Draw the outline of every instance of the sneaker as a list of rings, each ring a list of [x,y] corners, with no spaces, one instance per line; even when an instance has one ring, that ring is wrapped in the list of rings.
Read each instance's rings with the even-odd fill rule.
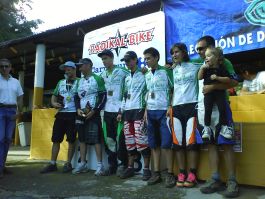
[[[223,125],[221,126],[220,135],[221,135],[227,139],[232,139],[233,137],[233,129],[232,128],[227,126],[228,125]]]
[[[161,176],[159,172],[154,172],[147,182],[147,185],[154,185],[161,182],[162,181]]]
[[[206,139],[210,140],[212,133],[211,128],[209,126],[205,126],[202,132],[202,138],[205,139]]]
[[[225,197],[230,198],[234,198],[239,196],[239,189],[238,184],[237,182],[233,180],[229,180],[227,183],[227,187],[224,193],[223,194]]]
[[[151,173],[150,169],[143,169],[143,173],[142,180],[145,181],[149,180],[151,177]]]
[[[183,187],[184,185],[185,180],[186,178],[185,174],[181,173],[178,174],[178,179],[176,185],[178,187]]]
[[[210,194],[218,191],[222,191],[223,189],[223,185],[221,181],[219,180],[210,179],[210,180],[206,182],[206,184],[202,187],[200,189],[201,192],[205,194]]]
[[[189,172],[188,176],[185,182],[184,181],[184,186],[188,188],[194,187],[197,183],[196,176],[194,173],[190,172]]]
[[[117,167],[109,167],[108,169],[104,171],[102,175],[105,176],[110,176],[116,174],[117,171]]]
[[[129,178],[134,176],[134,168],[129,168],[125,169],[125,170],[120,176],[121,179],[124,179]]]
[[[75,168],[73,171],[72,169],[72,174],[76,174],[85,173],[89,171],[86,164],[80,164],[76,167],[78,168]]]
[[[0,179],[4,177],[4,173],[3,170],[0,170]]]
[[[175,186],[176,182],[175,177],[173,173],[168,173],[165,180],[165,184],[166,188],[171,188]]]
[[[94,174],[96,176],[103,176],[104,174],[104,170],[105,170],[103,165],[101,165],[103,164],[99,165],[98,164],[97,169]]]
[[[57,167],[57,165],[56,164],[52,164],[50,163],[44,167],[40,172],[42,174],[53,172],[58,170]]]
[[[67,173],[73,170],[72,166],[70,162],[66,162],[63,167],[63,173]]]
[[[121,165],[119,166],[118,166],[116,174],[119,178],[120,177],[122,173],[126,170],[126,166],[122,165]]]
[[[5,167],[4,166],[3,173],[9,175],[13,173],[13,172]]]

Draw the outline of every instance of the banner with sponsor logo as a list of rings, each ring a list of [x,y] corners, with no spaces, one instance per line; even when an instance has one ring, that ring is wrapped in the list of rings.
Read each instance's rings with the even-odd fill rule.
[[[124,67],[125,63],[120,61],[123,57],[126,52],[130,50],[135,51],[138,56],[138,67],[144,67],[145,65],[143,54],[144,50],[150,47],[156,48],[160,53],[160,59],[159,64],[164,66],[165,62],[165,20],[163,11],[150,14],[118,23],[87,33],[84,39],[83,58],[89,57],[93,62],[93,72],[99,74],[106,69],[105,68],[101,60],[97,55],[105,49],[109,49],[113,52],[114,56],[114,64],[120,66]]]
[[[261,48],[265,47],[265,0],[225,0],[221,1],[211,0],[199,0],[201,1],[193,0],[164,0],[164,9],[166,21],[166,40],[167,60],[172,60],[169,52],[172,45],[177,42],[184,42],[187,46],[191,57],[196,56],[196,42],[201,36],[210,35],[216,39],[216,45],[220,46],[224,49],[224,53],[231,53]]]

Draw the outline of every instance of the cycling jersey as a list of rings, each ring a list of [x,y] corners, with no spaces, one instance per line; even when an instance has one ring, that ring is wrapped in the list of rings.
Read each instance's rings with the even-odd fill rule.
[[[99,99],[98,98],[98,94],[105,91],[104,80],[99,76],[93,73],[92,74],[92,75],[88,77],[82,77],[79,81],[77,91],[78,95],[80,99],[80,107],[81,109],[85,108],[88,102],[92,109],[93,108],[97,108],[94,106],[96,106]]]
[[[123,111],[135,109],[141,109],[145,108],[146,85],[145,81],[145,77],[141,70],[137,69],[134,73],[129,75],[125,78],[124,93],[123,104],[123,108],[122,106]]]
[[[59,112],[76,112],[76,109],[74,99],[75,93],[76,95],[77,84],[79,80],[77,77],[73,82],[65,79],[59,81],[53,93],[53,95],[60,99],[63,103],[64,107],[59,110]]]
[[[107,92],[107,102],[106,102],[104,110],[108,112],[117,112],[121,109],[123,93],[124,81],[129,72],[126,68],[122,68],[120,67],[114,66],[113,70],[110,72],[107,70],[103,71],[100,76],[104,79],[105,85]]]
[[[173,87],[172,74],[172,70],[166,69],[165,67],[159,66],[158,66],[156,70],[152,71],[152,70],[148,71],[146,75],[145,76],[147,88],[147,109],[150,110],[167,110],[170,103],[170,100],[171,90]]]
[[[191,63],[189,62],[183,62],[180,64],[176,65],[173,69],[174,92],[173,95],[172,106],[174,106],[184,104],[193,103],[197,102],[198,94],[198,81],[197,74],[200,67],[200,65]]]

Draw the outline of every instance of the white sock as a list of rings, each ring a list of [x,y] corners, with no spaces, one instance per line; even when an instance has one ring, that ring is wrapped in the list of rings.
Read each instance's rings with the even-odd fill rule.
[[[57,162],[52,160],[51,159],[50,164],[55,165],[56,163]]]
[[[86,161],[81,161],[81,164],[82,166],[86,164]]]

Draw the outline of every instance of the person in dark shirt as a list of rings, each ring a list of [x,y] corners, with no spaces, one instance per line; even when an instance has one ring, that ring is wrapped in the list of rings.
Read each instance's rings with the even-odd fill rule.
[[[214,103],[217,105],[219,113],[219,123],[221,126],[220,134],[224,136],[225,138],[230,139],[232,138],[232,132],[228,131],[228,124],[226,116],[225,108],[226,92],[225,90],[214,90],[211,92],[205,94],[204,99],[205,112],[204,123],[204,128],[202,132],[202,138],[210,140],[212,134],[210,126],[211,124],[211,116]],[[205,54],[206,56],[205,63],[200,69],[198,73],[198,80],[204,79],[204,85],[209,85],[214,84],[217,82],[226,83],[230,81],[229,74],[225,69],[223,65],[224,58],[222,50],[223,49],[212,47],[207,49]]]

